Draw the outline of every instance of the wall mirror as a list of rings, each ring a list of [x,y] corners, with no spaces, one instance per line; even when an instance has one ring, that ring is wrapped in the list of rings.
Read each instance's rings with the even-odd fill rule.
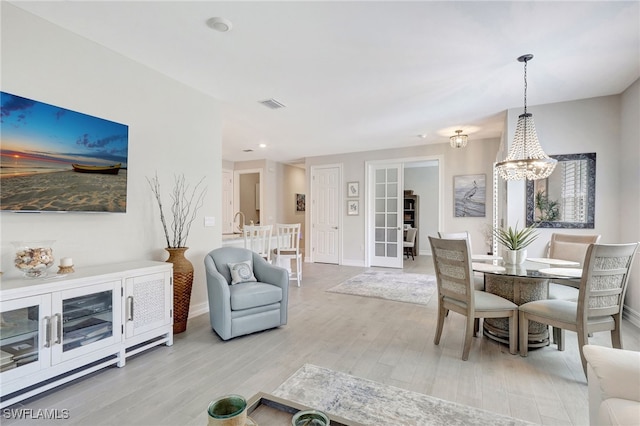
[[[594,228],[595,196],[596,153],[586,153],[582,154],[549,155],[558,161],[554,171],[548,178],[526,182],[526,212],[527,226],[536,223],[541,228]]]

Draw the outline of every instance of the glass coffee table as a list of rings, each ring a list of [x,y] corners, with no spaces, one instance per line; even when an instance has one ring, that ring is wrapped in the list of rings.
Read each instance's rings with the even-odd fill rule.
[[[485,291],[498,295],[519,305],[536,300],[547,299],[549,294],[549,280],[574,287],[579,287],[582,270],[578,268],[578,263],[555,259],[535,258],[527,259],[522,265],[510,265],[500,261],[488,263],[473,262],[473,271],[484,273],[485,283]],[[483,334],[489,338],[505,344],[509,343],[508,318],[486,318],[483,322]],[[548,326],[539,322],[529,321],[528,348],[538,348],[549,345],[549,337]]]

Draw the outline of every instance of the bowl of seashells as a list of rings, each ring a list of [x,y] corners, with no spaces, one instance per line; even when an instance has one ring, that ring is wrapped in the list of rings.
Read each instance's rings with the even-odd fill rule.
[[[52,246],[54,241],[50,240],[46,241],[21,242],[13,242],[16,252],[14,263],[15,267],[23,273],[25,277],[34,278],[43,277],[47,275],[47,269],[54,265],[54,260]]]

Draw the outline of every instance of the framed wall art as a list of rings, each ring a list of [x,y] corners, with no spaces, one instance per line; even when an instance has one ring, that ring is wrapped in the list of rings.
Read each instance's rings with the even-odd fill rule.
[[[486,217],[486,174],[478,174],[476,175],[466,175],[454,176],[454,217]]]
[[[296,194],[296,211],[299,212],[304,212],[305,210],[305,194]]]
[[[353,216],[358,215],[359,215],[359,201],[357,200],[347,200],[347,215]]]
[[[358,197],[359,195],[359,182],[348,182],[347,185],[347,196],[350,197]]]

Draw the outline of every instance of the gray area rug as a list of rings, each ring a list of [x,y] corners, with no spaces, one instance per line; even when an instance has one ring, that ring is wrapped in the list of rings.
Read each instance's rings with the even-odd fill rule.
[[[436,290],[436,280],[435,276],[423,274],[383,271],[368,271],[349,279],[334,287],[327,290],[329,292],[357,295],[425,305],[427,304]]]
[[[272,393],[276,396],[283,398],[366,425],[413,425],[420,426],[437,425],[492,426],[515,425],[532,425],[527,422],[472,407],[459,404],[350,375],[310,364],[305,364]]]

